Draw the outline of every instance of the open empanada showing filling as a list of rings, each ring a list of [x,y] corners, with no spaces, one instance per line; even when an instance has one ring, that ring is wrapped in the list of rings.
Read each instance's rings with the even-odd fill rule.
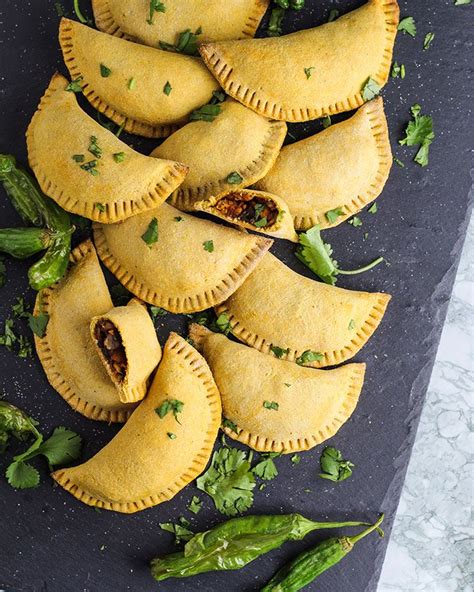
[[[371,81],[370,86],[380,88],[386,84],[390,72],[394,42],[397,31],[399,9],[396,0],[370,0],[366,4],[328,24],[279,37],[234,41],[222,41],[203,44],[199,48],[204,60],[227,94],[264,116],[291,122],[301,122],[354,109],[363,104],[367,97],[366,84]]]
[[[225,300],[242,284],[274,241],[264,237],[248,234],[182,213],[166,203],[157,209],[131,218],[119,225],[94,225],[94,233],[97,250],[102,261],[127,289],[142,300],[176,313],[189,313],[206,309]]]
[[[218,106],[219,112],[212,121],[193,121],[177,131],[152,152],[151,156],[185,162],[189,167],[189,173],[182,185],[171,195],[170,202],[181,210],[193,210],[194,203],[222,193],[250,186],[266,175],[276,161],[286,135],[286,124],[269,120],[256,114],[233,100],[227,100]]]
[[[131,133],[149,137],[166,137],[185,122],[192,111],[207,103],[220,87],[199,58],[139,45],[101,32],[63,17],[61,21],[59,38],[65,62],[73,80],[78,80],[85,96],[97,110]]]
[[[386,182],[393,162],[382,97],[364,104],[349,120],[331,126],[314,136],[284,147],[272,169],[256,186],[260,189],[284,196],[294,217],[295,227],[299,230],[306,230],[318,224],[322,229],[340,224],[379,196]]]
[[[150,377],[161,359],[161,349],[153,322],[144,304],[133,298],[127,305],[114,308],[106,314],[94,317],[91,322],[91,336],[98,354],[106,369],[112,381],[116,385],[121,401],[129,403],[138,401],[144,398],[146,394]]]
[[[156,3],[145,0],[92,0],[93,9],[97,28],[109,34],[132,39],[153,47],[158,46],[159,42],[171,44],[179,43],[179,34],[186,32],[198,32],[198,40],[238,39],[253,36],[269,4],[269,0],[200,0],[176,0],[159,4],[165,4],[165,9],[155,8]],[[186,46],[188,52],[193,50]]]
[[[77,81],[69,82],[57,73],[52,79],[28,128],[27,141],[29,162],[43,191],[66,210],[93,220],[108,223],[113,223],[158,206],[182,183],[188,168],[179,163],[167,160],[154,159],[136,152],[84,112],[77,103],[74,90],[78,90]]]
[[[228,300],[216,308],[218,314],[227,314],[233,335],[245,343],[265,353],[279,352],[282,359],[289,360],[301,365],[321,367],[339,364],[353,357],[367,342],[379,325],[391,297],[383,293],[371,293],[348,290],[325,284],[299,275],[268,252],[263,258],[257,269]]]
[[[287,204],[278,196],[265,192],[252,189],[229,191],[205,201],[196,202],[194,206],[195,210],[206,212],[238,226],[278,238],[282,238],[297,242],[298,238],[293,223],[293,217]]]
[[[126,513],[132,513],[159,504],[172,498],[203,471],[210,457],[221,419],[221,407],[220,396],[208,366],[200,354],[182,338],[172,332],[165,345],[162,359],[148,394],[118,434],[92,458],[81,465],[56,471],[52,476],[63,487],[83,503],[100,508]]]
[[[105,369],[96,354],[90,332],[90,322],[92,317],[107,313],[113,306],[107,285],[94,248],[91,241],[86,241],[73,250],[71,257],[71,264],[67,274],[60,282],[38,293],[35,310],[35,316],[46,315],[48,322],[43,338],[35,335],[37,353],[50,383],[73,409],[91,419],[113,422],[124,422],[136,406],[122,402]]]
[[[279,359],[277,355],[269,356],[244,345],[235,343],[221,334],[213,333],[201,325],[191,324],[190,337],[209,364],[221,396],[225,431],[229,436],[258,451],[290,453],[309,449],[332,437],[349,418],[356,407],[364,380],[365,364],[350,364],[331,370],[320,370],[302,367],[287,361]]]

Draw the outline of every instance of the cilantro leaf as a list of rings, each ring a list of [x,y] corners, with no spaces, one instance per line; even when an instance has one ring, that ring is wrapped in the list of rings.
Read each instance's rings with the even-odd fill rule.
[[[306,79],[310,79],[313,73],[313,72],[316,68],[313,66],[305,68],[304,67],[304,71],[305,73]]]
[[[279,7],[277,8],[273,8],[270,15],[269,23],[267,29],[267,34],[271,37],[280,36],[282,32],[282,26],[283,22],[286,12],[285,8]]]
[[[0,345],[4,345],[10,351],[12,351],[14,343],[16,343],[18,339],[13,329],[13,323],[14,325],[13,319],[6,319],[4,326],[4,334],[0,336]]]
[[[294,454],[290,459],[292,464],[295,465],[299,464],[301,461],[301,456],[298,454]]]
[[[354,464],[348,460],[344,460],[340,451],[333,447],[326,447],[323,452],[320,458],[320,465],[322,473],[319,474],[320,477],[329,480],[336,482],[342,481],[348,478],[352,475],[352,468]]]
[[[381,87],[375,80],[369,77],[364,84],[362,88],[362,96],[365,101],[369,101],[373,99],[380,93]]]
[[[243,178],[238,172],[234,171],[228,175],[228,176],[226,180],[228,184],[238,184],[242,183],[243,179]]]
[[[408,124],[405,132],[406,136],[399,141],[399,145],[416,146],[421,146],[413,159],[422,166],[427,166],[429,161],[429,148],[435,137],[432,116],[421,115],[421,107],[418,103],[410,107],[413,118]]]
[[[175,535],[175,543],[179,544],[184,541],[185,542],[189,541],[193,537],[195,533],[188,528],[182,524],[177,524],[169,522],[170,523],[160,523],[159,525],[162,530],[169,532]]]
[[[147,230],[145,232],[141,237],[144,242],[150,247],[158,241],[158,222],[156,217],[153,217],[151,221],[148,226]]]
[[[254,474],[262,479],[267,480],[273,480],[278,474],[278,470],[271,456],[265,458],[259,462],[254,466],[252,470]]]
[[[455,0],[454,4],[455,6],[466,5],[471,4],[472,0]]]
[[[116,163],[121,163],[125,160],[125,156],[126,156],[124,152],[113,153],[113,158]]]
[[[354,227],[361,227],[363,224],[362,220],[357,216],[355,216],[346,222]]]
[[[45,313],[41,313],[35,316],[30,314],[28,324],[33,333],[42,339],[46,333],[46,329],[50,319],[49,315]]]
[[[50,466],[66,464],[78,458],[81,453],[82,440],[80,436],[73,431],[62,426],[54,429],[53,434],[34,451],[34,457],[40,454],[46,457]],[[27,458],[33,458],[29,454]]]
[[[323,360],[324,356],[320,352],[316,352],[311,350],[306,350],[298,357],[295,360],[298,365],[302,365],[316,361],[320,361]]]
[[[179,33],[177,42],[175,45],[160,41],[159,46],[162,50],[174,52],[192,56],[199,56],[198,45],[198,38],[202,33],[202,29],[198,28],[193,34],[189,28]]]
[[[200,120],[208,122],[212,122],[221,112],[221,106],[218,104],[207,104],[193,111],[190,116],[190,121],[196,121]]]
[[[338,18],[340,13],[339,14],[339,10],[335,9],[331,9],[329,13],[328,19],[327,22],[332,22]]]
[[[191,502],[188,504],[187,509],[191,512],[195,514],[197,514],[201,511],[202,507],[202,502],[198,496],[193,496]]]
[[[238,429],[237,424],[226,418],[223,418],[222,423],[222,427],[224,428],[228,428],[237,434],[239,433]]]
[[[5,401],[0,400],[0,453],[4,452],[8,444],[9,436],[12,435],[19,440],[26,440],[30,434],[34,436],[40,445],[42,439],[41,435],[36,428],[37,423],[24,412],[20,409]]]
[[[327,220],[330,224],[334,224],[340,216],[344,216],[345,214],[344,210],[342,208],[338,207],[338,208],[333,209],[326,212],[325,215]]]
[[[425,36],[424,40],[423,47],[424,50],[428,50],[430,48],[435,37],[435,33],[433,32],[428,32]]]
[[[21,489],[34,488],[38,486],[40,482],[40,476],[38,471],[34,467],[27,463],[20,461],[19,462],[15,461],[9,465],[6,471],[6,477],[10,485],[16,489]]]
[[[134,90],[136,87],[136,79],[133,77],[129,79],[127,83],[127,89],[130,90]]]
[[[263,407],[267,409],[272,410],[278,411],[279,409],[279,404],[277,403],[278,402],[265,400],[263,403]]]
[[[79,77],[71,81],[67,86],[65,90],[69,92],[79,93],[82,92],[82,85],[81,85],[83,78],[82,76]]]
[[[214,453],[209,469],[196,480],[197,488],[211,496],[217,509],[226,516],[233,516],[250,508],[253,503],[253,490],[255,486],[255,477],[251,469],[251,464],[245,452],[234,448],[224,447]]]
[[[149,7],[149,16],[147,19],[147,23],[151,25],[153,24],[153,19],[155,11],[156,12],[160,12],[162,13],[166,12],[166,7],[162,1],[158,0],[150,0]]]
[[[184,403],[178,400],[174,399],[166,399],[159,407],[154,410],[162,420],[168,413],[172,413],[178,423],[180,423],[178,417],[178,413],[181,413],[183,411]]]
[[[104,64],[101,63],[100,66],[100,71],[101,77],[106,78],[110,76],[112,72],[112,70]]]
[[[219,331],[226,335],[228,335],[231,331],[232,330],[232,326],[229,317],[226,313],[222,313],[217,317],[216,322],[217,327]]]
[[[167,81],[163,88],[163,93],[167,96],[169,96],[172,90],[172,87],[169,81]]]
[[[326,129],[332,125],[332,123],[331,116],[326,116],[322,119],[322,123],[323,129]]]
[[[203,245],[204,250],[210,253],[212,253],[214,250],[214,244],[212,240],[208,240],[202,243]]]
[[[406,69],[404,64],[400,64],[396,61],[392,64],[391,75],[392,78],[396,78],[401,77],[399,78],[404,79],[406,74]]]
[[[154,320],[155,322],[158,317],[164,316],[169,313],[164,309],[160,307],[156,306],[150,306],[150,312],[153,322]]]
[[[277,346],[272,345],[270,348],[271,352],[278,358],[282,358],[284,356],[282,355],[287,355],[289,352],[289,348],[285,349],[282,348]]]
[[[368,209],[367,211],[372,214],[376,214],[378,210],[378,207],[377,202],[374,202]]]
[[[398,26],[398,31],[402,31],[404,34],[408,34],[413,37],[415,37],[417,32],[416,25],[415,21],[413,17],[409,16],[410,17],[406,17],[401,20]]]

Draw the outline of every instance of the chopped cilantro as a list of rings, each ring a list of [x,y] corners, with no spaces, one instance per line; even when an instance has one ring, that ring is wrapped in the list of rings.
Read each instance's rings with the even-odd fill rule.
[[[398,26],[398,30],[410,35],[410,36],[415,37],[417,32],[416,25],[415,21],[413,17],[409,16],[410,17],[406,17],[401,20]]]
[[[193,111],[190,116],[191,121],[200,121],[212,122],[221,112],[221,106],[218,104],[207,104]]]
[[[286,12],[285,8],[277,7],[279,8],[273,8],[270,15],[269,23],[267,29],[267,34],[271,37],[280,36],[282,32],[282,26],[283,22]]]
[[[325,213],[326,218],[329,223],[332,224],[336,223],[338,218],[345,215],[345,213],[343,209],[339,207],[334,209],[330,210]]]
[[[350,321],[348,327],[349,330],[354,330],[355,328],[355,323],[354,319],[350,319]]]
[[[226,418],[224,418],[222,422],[222,427],[230,429],[232,431],[237,434],[239,433],[238,428],[236,424],[230,420]]]
[[[323,452],[320,458],[321,473],[318,475],[322,478],[336,482],[342,481],[348,478],[352,475],[352,468],[354,464],[347,460],[344,460],[340,451],[333,447],[326,447]]]
[[[72,160],[77,163],[83,163],[85,159],[85,158],[84,154],[76,154],[72,156]]]
[[[369,77],[364,84],[362,88],[362,96],[365,101],[369,101],[375,98],[380,92],[381,88],[379,84],[373,79]]]
[[[320,361],[323,360],[324,356],[320,352],[316,352],[311,350],[306,350],[298,357],[295,360],[298,365],[302,365],[316,361]]]
[[[216,325],[220,332],[221,332],[226,335],[227,335],[231,332],[232,328],[232,326],[231,322],[227,313],[222,313],[217,317],[216,321]]]
[[[280,347],[272,345],[270,348],[271,352],[278,358],[282,358],[284,356],[282,355],[286,355],[289,353],[289,349],[284,349]]]
[[[14,329],[13,325],[14,325],[13,319],[6,319],[4,325],[4,334],[0,336],[0,344],[6,347],[9,351],[13,351],[13,345],[17,342],[18,338],[13,329]]]
[[[167,435],[169,439],[173,440],[177,438],[176,434],[171,432],[167,432]]]
[[[367,211],[372,214],[376,214],[378,210],[378,207],[376,202],[374,202],[368,209]]]
[[[202,243],[203,245],[204,250],[210,253],[212,253],[214,250],[214,245],[213,240],[208,240]]]
[[[159,407],[154,410],[162,420],[168,413],[172,413],[176,421],[180,423],[177,415],[183,411],[184,403],[178,400],[174,399],[166,399]]]
[[[162,13],[166,12],[166,7],[162,1],[158,0],[150,0],[149,5],[149,16],[147,19],[147,23],[151,25],[153,24],[153,19],[155,11],[156,12],[160,12]]]
[[[100,66],[100,73],[103,78],[106,78],[110,76],[112,72],[112,70],[104,64],[101,63]]]
[[[268,225],[268,221],[266,216],[263,216],[263,217],[255,221],[254,224],[255,227],[260,228],[264,227]]]
[[[188,504],[187,509],[191,512],[195,514],[197,514],[201,511],[202,507],[202,502],[198,496],[193,496],[190,503]]]
[[[98,142],[97,137],[91,135],[88,150],[94,156],[99,159],[102,157],[102,149],[98,146]]]
[[[198,45],[198,37],[202,34],[202,30],[200,27],[193,33],[189,28],[178,34],[178,40],[175,45],[160,41],[159,46],[162,50],[175,52],[193,56],[199,56]]]
[[[228,175],[228,176],[226,180],[228,184],[238,184],[242,183],[243,179],[243,178],[238,172],[234,171]]]
[[[156,306],[150,306],[150,311],[153,322],[154,321],[159,317],[167,315],[167,311],[160,307]]]
[[[27,358],[32,356],[33,352],[31,343],[28,338],[22,335],[19,335],[18,340],[18,350],[17,355],[21,358]]]
[[[158,241],[158,222],[156,217],[153,217],[148,226],[146,231],[141,237],[144,242],[150,247]]]
[[[106,211],[106,207],[105,204],[98,202],[97,201],[94,205],[94,207],[102,213],[103,213]]]
[[[361,227],[363,224],[362,220],[357,216],[355,216],[346,222],[354,227]]]
[[[306,74],[306,79],[310,79],[314,70],[315,70],[315,67],[311,66],[313,67],[304,68],[305,76]]]
[[[12,313],[14,317],[19,318],[29,318],[30,314],[27,310],[24,298],[20,297],[17,297],[16,302],[16,303],[12,305]]]
[[[83,79],[83,77],[81,76],[71,81],[67,86],[65,90],[69,92],[79,93],[82,92],[82,88],[81,83]]]
[[[184,218],[181,216],[178,216],[174,217],[174,219],[177,223],[178,222],[184,221]]]
[[[250,508],[253,503],[253,490],[255,486],[255,477],[251,469],[251,463],[245,452],[234,448],[224,447],[214,452],[209,469],[197,479],[196,484],[198,488],[212,497],[217,510],[228,516],[233,516]]]
[[[189,541],[193,537],[195,533],[188,528],[189,522],[179,517],[178,524],[168,522],[170,523],[160,523],[159,525],[162,530],[169,532],[175,535],[175,543],[179,544],[184,541],[185,542]]]
[[[338,18],[340,13],[339,14],[339,10],[335,9],[331,9],[329,13],[328,19],[327,22],[332,22]]]
[[[128,90],[134,90],[136,87],[136,79],[132,77],[132,78],[129,79],[127,85]]]
[[[400,64],[396,61],[392,64],[391,75],[392,78],[396,78],[400,77],[401,79],[405,79],[406,71],[405,66],[404,64]]]
[[[423,47],[424,50],[428,50],[430,48],[435,37],[435,33],[433,32],[428,32],[425,36],[424,40]]]
[[[122,163],[125,159],[125,153],[123,152],[113,153],[113,158],[116,163]]]
[[[298,454],[294,454],[290,459],[293,465],[295,465],[299,464],[301,460],[301,456]]]
[[[80,165],[81,169],[89,173],[94,176],[95,176],[99,175],[99,171],[97,170],[98,162],[97,160],[92,160]]]
[[[30,314],[28,323],[30,328],[34,334],[40,338],[44,337],[46,333],[46,329],[49,322],[49,315],[45,313],[41,313],[35,316],[31,315]]]
[[[427,115],[421,115],[421,107],[418,103],[411,107],[413,120],[408,123],[406,130],[406,137],[399,141],[400,145],[415,146],[421,146],[413,159],[423,167],[428,165],[429,159],[429,149],[431,144],[435,137],[432,117]]]
[[[326,116],[322,119],[322,123],[323,129],[326,129],[332,125],[332,123],[331,116]]]
[[[265,400],[263,403],[263,406],[265,409],[278,411],[279,409],[279,404],[277,403],[278,402]]]
[[[167,81],[163,88],[163,93],[168,96],[169,96],[172,90],[172,87],[169,81]]]
[[[399,167],[404,168],[405,168],[405,164],[399,159],[396,157],[393,158],[393,159],[396,165],[397,164]]]

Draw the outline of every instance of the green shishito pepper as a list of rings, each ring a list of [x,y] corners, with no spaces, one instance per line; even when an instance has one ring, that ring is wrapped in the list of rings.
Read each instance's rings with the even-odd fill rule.
[[[341,561],[353,548],[356,543],[376,529],[382,537],[384,532],[378,529],[384,518],[383,513],[375,524],[356,536],[348,537],[334,537],[320,543],[313,548],[302,553],[276,573],[267,585],[262,588],[260,592],[297,592],[312,582],[321,574]]]
[[[31,267],[28,274],[31,287],[36,290],[40,290],[53,284],[63,276],[67,268],[71,246],[71,239],[74,228],[71,223],[69,214],[60,208],[54,201],[43,195],[35,181],[27,172],[17,166],[14,156],[0,154],[0,179],[12,204],[24,221],[42,229],[37,231],[33,229],[4,229],[0,235],[0,251],[8,253],[18,258],[26,258],[42,250],[46,250],[45,256]]]
[[[176,578],[187,577],[210,571],[231,570],[239,569],[266,553],[281,546],[285,541],[300,540],[313,530],[366,525],[364,522],[316,522],[296,514],[278,515],[246,516],[229,520],[208,531],[196,534],[185,546],[183,551],[151,560],[151,572],[154,578],[159,581],[174,577]]]

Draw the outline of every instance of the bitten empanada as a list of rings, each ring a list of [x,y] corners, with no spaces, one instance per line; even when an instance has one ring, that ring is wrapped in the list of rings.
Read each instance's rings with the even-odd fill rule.
[[[131,133],[154,138],[168,136],[187,120],[190,113],[209,101],[219,86],[200,59],[137,44],[106,34],[63,17],[60,26],[59,38],[65,62],[73,79],[79,79],[85,96],[97,110]],[[134,88],[129,88],[132,80]]]
[[[97,250],[102,261],[127,289],[142,300],[176,313],[189,313],[206,309],[225,300],[241,285],[274,241],[263,237],[248,234],[182,213],[168,204],[164,204],[157,209],[131,218],[123,223],[115,225],[94,225],[94,233]],[[146,242],[144,238],[151,224],[155,229],[155,240]]]
[[[191,324],[189,336],[208,363],[221,395],[223,416],[226,420],[223,427],[226,434],[260,452],[273,452],[290,453],[307,450],[334,436],[355,410],[364,381],[365,364],[348,364],[335,369],[323,370],[302,367],[274,356],[269,356],[247,346],[235,343],[221,334],[213,333],[201,325]]]
[[[370,0],[364,6],[320,27],[301,31],[285,36],[251,40],[213,42],[200,45],[200,54],[227,94],[264,116],[291,122],[302,122],[354,109],[364,103],[363,89],[370,77],[380,88],[387,83],[389,74],[399,15],[397,0]]]
[[[182,185],[171,195],[170,203],[182,210],[192,210],[194,203],[224,192],[247,187],[265,176],[274,164],[285,138],[286,132],[286,124],[269,120],[256,114],[233,100],[227,100],[220,105],[222,111],[212,122],[202,121],[191,122],[173,134],[150,154],[155,157],[183,161],[189,166],[189,173]]]
[[[49,382],[68,403],[72,408],[89,418],[109,422],[124,422],[136,406],[121,402],[117,391],[96,354],[90,334],[90,321],[93,316],[107,313],[113,306],[107,285],[94,248],[91,241],[85,241],[72,251],[70,268],[67,274],[61,281],[38,293],[34,315],[47,314],[49,318],[45,334],[42,338],[35,335],[35,342],[38,355]]]
[[[157,366],[161,358],[161,349],[153,322],[145,305],[136,299],[132,299],[127,306],[116,307],[106,313],[93,318],[90,325],[91,338],[96,348],[97,353],[118,391],[120,400],[126,403],[137,402],[144,398],[148,389],[148,383],[151,375]]]
[[[207,364],[200,354],[182,338],[172,332],[164,348],[163,357],[148,394],[118,434],[92,458],[79,466],[58,470],[51,475],[61,486],[85,504],[104,509],[127,513],[133,513],[169,500],[203,471],[210,457],[221,419],[221,406],[219,393]]]
[[[70,86],[64,77],[55,73],[28,128],[27,141],[29,162],[43,191],[66,210],[102,223],[113,223],[158,206],[178,187],[186,175],[187,167],[179,163],[166,160],[158,160],[139,154],[89,116],[79,107],[74,93],[67,90]]]
[[[391,297],[387,294],[362,292],[343,289],[312,280],[296,273],[268,252],[262,259],[257,269],[228,300],[216,308],[218,314],[227,314],[233,335],[245,343],[265,353],[271,353],[273,347],[282,350],[282,358],[315,368],[339,364],[353,357],[367,342],[379,325]]]
[[[277,195],[252,189],[229,191],[204,201],[194,203],[194,209],[211,214],[237,226],[274,237],[286,239],[298,243],[298,237],[295,231],[292,214],[287,203]]]
[[[200,40],[237,39],[253,36],[271,0],[191,0],[176,0],[165,2],[165,11],[150,13],[152,3],[148,0],[92,0],[93,9],[97,28],[109,34],[138,41],[144,44],[156,47],[160,41],[173,44],[177,42],[178,34],[186,30],[201,31]]]
[[[294,217],[295,227],[299,230],[306,230],[318,224],[322,229],[340,224],[379,196],[386,182],[393,162],[382,97],[364,104],[349,120],[332,125],[322,132],[283,148],[274,166],[266,176],[257,183],[257,188],[284,196]],[[330,216],[331,210],[336,215]]]

